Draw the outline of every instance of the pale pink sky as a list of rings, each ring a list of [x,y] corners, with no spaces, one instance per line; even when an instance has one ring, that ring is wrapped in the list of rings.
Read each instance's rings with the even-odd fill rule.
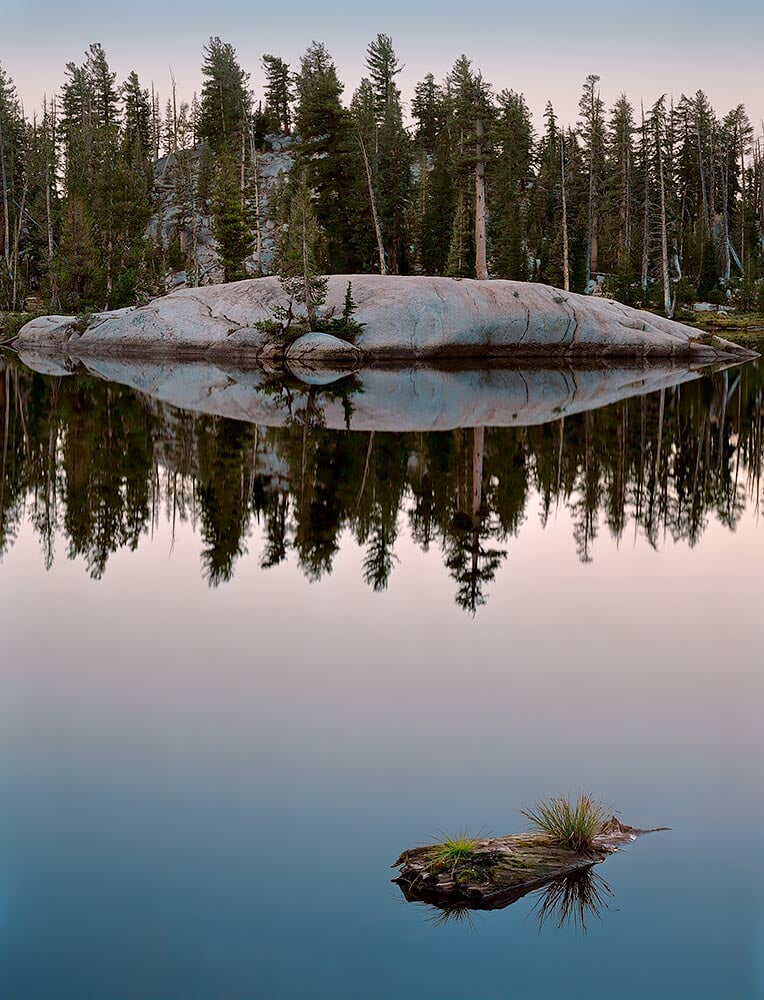
[[[121,80],[135,67],[146,86],[153,80],[163,95],[168,93],[171,66],[184,97],[198,88],[202,44],[214,33],[235,44],[243,64],[252,74],[256,98],[261,92],[260,56],[266,51],[280,54],[294,65],[314,37],[325,41],[336,61],[349,98],[363,72],[365,44],[379,31],[391,34],[405,68],[400,79],[405,97],[429,70],[441,79],[463,51],[497,89],[507,87],[524,92],[539,123],[547,98],[552,100],[562,121],[574,122],[582,81],[590,71],[601,75],[602,95],[609,106],[624,89],[637,107],[641,98],[649,105],[664,91],[675,96],[704,88],[720,114],[742,101],[759,129],[764,112],[764,74],[761,68],[760,41],[764,27],[764,6],[754,0],[732,0],[723,7],[724,21],[708,0],[675,0],[670,9],[657,0],[649,0],[627,9],[600,1],[574,5],[555,0],[542,4],[487,0],[479,8],[449,0],[438,3],[391,0],[382,8],[355,8],[350,16],[345,5],[294,0],[285,16],[274,4],[263,10],[242,0],[221,0],[214,4],[190,0],[180,8],[139,0],[129,4],[73,0],[65,5],[49,0],[0,0],[0,63],[14,79],[27,108],[38,107],[43,94],[59,89],[67,61],[80,61],[89,42],[100,40]]]

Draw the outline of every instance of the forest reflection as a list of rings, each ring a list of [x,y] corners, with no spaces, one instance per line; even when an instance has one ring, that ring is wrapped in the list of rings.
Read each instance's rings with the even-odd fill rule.
[[[260,565],[267,570],[293,555],[307,579],[318,580],[330,573],[345,531],[364,548],[363,577],[374,591],[384,590],[396,566],[396,542],[404,530],[425,550],[437,546],[454,582],[456,603],[473,614],[487,599],[491,582],[527,517],[538,517],[544,525],[559,506],[569,510],[579,558],[592,560],[598,533],[604,526],[616,539],[640,531],[656,549],[665,537],[695,545],[712,517],[733,529],[749,503],[758,506],[761,482],[764,369],[759,362],[704,377],[693,382],[532,427],[481,427],[429,433],[331,430],[322,425],[317,407],[297,410],[285,426],[270,427],[181,410],[125,386],[85,374],[60,379],[37,374],[13,361],[0,362],[0,433],[2,437],[2,475],[0,483],[0,559],[10,549],[22,523],[29,521],[39,539],[46,568],[53,564],[56,538],[63,537],[68,558],[82,557],[92,577],[102,577],[111,554],[122,548],[135,549],[141,537],[164,517],[172,527],[189,520],[202,537],[202,571],[213,587],[231,578],[253,532],[261,532]]]

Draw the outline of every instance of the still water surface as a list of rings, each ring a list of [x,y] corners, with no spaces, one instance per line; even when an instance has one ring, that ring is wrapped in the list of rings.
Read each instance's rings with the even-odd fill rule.
[[[754,364],[652,392],[581,412],[567,411],[526,378],[533,425],[517,425],[529,411],[485,415],[485,386],[465,410],[486,423],[432,431],[353,424],[377,398],[332,387],[266,386],[263,397],[288,415],[269,424],[215,417],[216,406],[177,409],[140,371],[111,384],[88,373],[48,377],[14,364],[0,372],[3,462],[0,532],[0,995],[17,1000],[248,1000],[252,998],[480,998],[764,998],[764,754],[762,642],[764,527],[760,520],[764,368]],[[582,930],[534,920],[533,897],[465,923],[436,924],[422,907],[404,904],[389,866],[403,848],[464,830],[502,835],[523,827],[516,809],[543,794],[582,788],[606,798],[628,824],[674,828],[639,841],[598,869],[613,893],[609,908]]]

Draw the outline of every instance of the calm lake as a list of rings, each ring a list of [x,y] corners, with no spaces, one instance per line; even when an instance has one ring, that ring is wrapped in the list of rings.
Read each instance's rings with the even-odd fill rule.
[[[762,596],[764,592],[764,363],[705,374],[676,370],[364,372],[326,385],[191,364],[178,368],[111,362],[71,372],[50,362],[31,369],[8,357],[0,362],[0,627],[0,995],[11,1000],[358,1000],[764,998],[764,685]],[[629,825],[673,829],[643,838],[597,869],[613,895],[586,927],[537,921],[537,896],[460,923],[403,900],[389,867],[403,849],[464,831],[500,835],[524,828],[518,809],[545,795],[573,790],[601,795]]]

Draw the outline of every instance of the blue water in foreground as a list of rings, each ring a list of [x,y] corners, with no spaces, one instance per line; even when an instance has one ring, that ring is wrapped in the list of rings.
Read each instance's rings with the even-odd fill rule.
[[[454,601],[456,586],[436,540],[425,549],[412,526],[410,493],[403,496],[388,587],[376,591],[363,580],[368,549],[347,526],[341,530],[330,571],[313,580],[291,547],[279,564],[263,569],[263,522],[253,518],[231,577],[212,587],[203,566],[211,535],[198,518],[174,516],[163,494],[135,544],[119,543],[97,579],[81,554],[68,558],[75,529],[59,506],[50,569],[34,521],[31,485],[0,563],[0,994],[11,1000],[330,1000],[506,1000],[764,998],[764,755],[762,633],[764,534],[754,478],[740,466],[740,507],[733,529],[711,509],[693,542],[661,528],[650,543],[631,520],[616,534],[598,514],[598,530],[582,561],[574,498],[553,504],[544,522],[538,484],[530,477],[524,511],[474,615]],[[571,789],[600,794],[631,824],[673,828],[642,839],[598,869],[614,893],[608,910],[582,930],[535,922],[532,897],[469,922],[438,925],[424,907],[404,903],[389,866],[403,849],[456,832],[511,833],[524,826],[517,809],[540,796]],[[711,389],[697,394],[698,427],[717,426]],[[71,489],[93,459],[86,454],[57,465]],[[729,399],[730,441],[737,441],[734,419],[757,419]],[[37,381],[24,417],[27,435],[31,427]],[[167,481],[167,461],[159,454],[159,487]],[[113,444],[128,453],[139,434]],[[735,448],[723,461],[734,472]],[[75,409],[66,418],[77,435]]]

